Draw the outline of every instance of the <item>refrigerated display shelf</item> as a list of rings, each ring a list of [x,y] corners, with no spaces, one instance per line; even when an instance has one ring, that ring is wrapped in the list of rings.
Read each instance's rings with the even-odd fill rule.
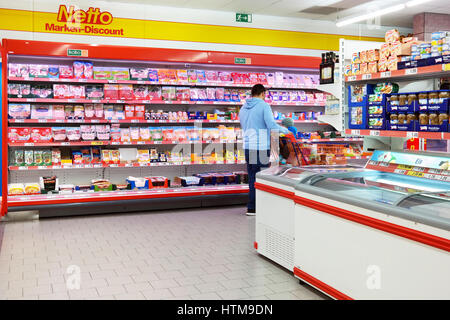
[[[389,137],[412,138],[418,138],[435,139],[439,140],[443,139],[446,140],[450,140],[450,133],[446,132],[431,132],[401,131],[379,130],[373,130],[351,129],[346,129],[345,132],[346,134],[366,136],[370,136],[377,137],[377,136],[384,137]]]
[[[256,84],[221,83],[219,82],[213,83],[214,82],[206,83],[170,83],[156,82],[145,80],[114,80],[92,79],[71,79],[49,78],[29,78],[13,77],[9,77],[9,81],[18,82],[40,82],[63,83],[81,83],[104,84],[131,84],[169,86],[179,86],[202,87],[221,87],[244,88],[250,88]],[[298,87],[294,85],[288,86],[277,86],[263,85],[267,88],[284,90],[288,89],[305,90],[317,90],[317,86],[306,86]]]
[[[245,161],[218,161],[214,162],[207,163],[193,162],[166,162],[144,163],[118,164],[93,164],[71,165],[60,165],[38,166],[9,166],[9,170],[14,171],[18,171],[51,170],[60,170],[83,169],[90,169],[113,168],[128,168],[151,167],[162,167],[173,166],[196,165],[203,165],[232,164],[245,164]]]
[[[181,105],[185,104],[190,105],[239,105],[245,103],[240,101],[175,101],[153,100],[127,100],[105,99],[70,99],[38,98],[8,98],[8,102],[25,103],[85,103],[120,104],[162,104]],[[271,102],[270,105],[275,106],[303,106],[307,107],[316,106],[325,106],[325,103],[311,103],[289,102]]]
[[[100,201],[135,200],[157,198],[169,198],[211,195],[240,194],[248,192],[248,185],[240,185],[206,186],[196,187],[176,188],[156,189],[133,191],[135,190],[125,191],[93,192],[86,192],[62,194],[42,195],[22,195],[10,196],[8,199],[8,207],[18,207],[44,205],[70,203],[96,202]]]
[[[95,119],[64,120],[48,119],[9,119],[8,122],[11,123],[24,123],[28,124],[49,123],[49,124],[56,123],[85,124],[83,123],[114,123],[133,124],[138,123],[142,124],[153,123],[163,123],[167,124],[180,123],[221,123],[240,124],[239,120],[151,120],[133,119],[117,120]],[[318,123],[323,124],[316,120],[294,120],[294,123]],[[277,122],[281,123],[281,120],[277,120]]]
[[[362,138],[326,138],[324,139],[297,139],[298,142],[307,143],[319,143],[324,142],[322,143],[331,142],[362,142],[365,140]]]
[[[218,142],[212,141],[190,141],[186,142],[172,141],[135,141],[131,142],[109,141],[84,141],[62,142],[12,142],[8,144],[11,147],[38,147],[61,146],[103,146],[110,145],[117,146],[140,145],[165,145],[188,144],[211,144],[234,143],[242,143],[242,140],[233,140],[231,141],[222,141]]]
[[[346,77],[346,82],[357,82],[377,80],[385,80],[394,79],[398,81],[401,80],[419,80],[425,78],[443,77],[450,75],[450,64],[438,64],[435,65],[413,68],[398,70],[388,71],[384,72],[372,73]]]

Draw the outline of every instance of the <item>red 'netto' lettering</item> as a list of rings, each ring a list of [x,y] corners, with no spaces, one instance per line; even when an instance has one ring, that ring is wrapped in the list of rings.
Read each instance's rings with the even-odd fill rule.
[[[57,17],[57,21],[62,22],[74,23],[87,24],[95,24],[108,25],[112,23],[113,17],[111,13],[107,12],[101,12],[99,8],[95,8],[91,7],[86,11],[79,9],[80,10],[75,10],[74,6],[70,6],[68,11],[66,5],[60,5]]]

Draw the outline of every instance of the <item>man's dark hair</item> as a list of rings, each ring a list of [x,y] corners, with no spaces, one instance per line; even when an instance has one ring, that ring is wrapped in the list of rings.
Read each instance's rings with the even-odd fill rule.
[[[266,92],[266,88],[261,84],[257,84],[252,87],[251,92],[252,97],[256,96],[260,96],[259,95]]]

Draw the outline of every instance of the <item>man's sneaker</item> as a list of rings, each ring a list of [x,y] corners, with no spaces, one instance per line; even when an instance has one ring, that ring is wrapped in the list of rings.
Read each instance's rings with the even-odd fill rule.
[[[256,215],[256,211],[254,209],[252,210],[248,209],[246,213],[247,216],[255,216]]]

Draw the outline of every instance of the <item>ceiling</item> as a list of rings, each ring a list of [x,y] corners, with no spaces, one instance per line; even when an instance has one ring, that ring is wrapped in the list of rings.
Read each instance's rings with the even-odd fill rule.
[[[183,8],[204,9],[211,10],[235,12],[288,17],[334,21],[347,17],[362,14],[389,6],[406,2],[407,0],[319,0],[312,1],[310,0],[105,0],[107,1],[127,3],[136,3],[163,6],[169,6]],[[394,26],[412,28],[412,19],[415,14],[423,12],[443,13],[450,14],[450,0],[433,0],[433,1],[397,12],[382,16],[379,23],[384,26]]]

